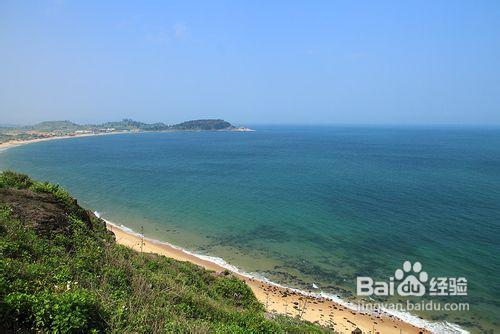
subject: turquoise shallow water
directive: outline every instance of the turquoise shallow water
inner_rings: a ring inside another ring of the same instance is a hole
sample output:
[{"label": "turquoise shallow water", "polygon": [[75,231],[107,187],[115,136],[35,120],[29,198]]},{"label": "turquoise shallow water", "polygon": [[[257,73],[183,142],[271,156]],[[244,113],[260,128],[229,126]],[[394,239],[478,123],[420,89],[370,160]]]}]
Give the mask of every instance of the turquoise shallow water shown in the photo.
[{"label": "turquoise shallow water", "polygon": [[145,133],[67,139],[26,145],[7,150],[0,154],[0,168],[19,170],[39,179],[58,183],[68,189],[86,206],[100,212],[106,219],[137,229],[144,225],[146,235],[173,243],[198,252],[220,257],[245,270],[259,273],[274,281],[308,290],[314,281],[322,290],[350,297],[357,275],[386,279],[406,260],[420,261],[431,276],[466,276],[469,282],[469,296],[458,300],[471,303],[471,311],[461,314],[450,312],[426,314],[437,319],[447,319],[479,331],[479,327],[499,329],[500,291],[500,128],[350,127],[308,127],[260,126],[252,133],[212,132]]}]

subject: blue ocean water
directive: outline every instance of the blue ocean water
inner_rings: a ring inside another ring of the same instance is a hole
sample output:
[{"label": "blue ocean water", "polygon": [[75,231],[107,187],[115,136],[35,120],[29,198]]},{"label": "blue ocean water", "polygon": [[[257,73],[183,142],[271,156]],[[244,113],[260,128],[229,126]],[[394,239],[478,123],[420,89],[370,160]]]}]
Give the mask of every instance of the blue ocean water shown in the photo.
[{"label": "blue ocean water", "polygon": [[197,252],[219,257],[249,272],[256,272],[276,282],[308,290],[314,282],[321,290],[347,297],[352,296],[356,275],[385,279],[406,260],[421,262],[431,276],[466,276],[470,293],[457,301],[470,303],[471,310],[465,313],[437,312],[422,315],[435,319],[452,321],[475,331],[499,329],[500,299],[500,128],[435,127],[259,126],[256,132],[188,132],[128,134],[58,140],[21,146],[0,153],[0,168],[26,172],[35,178],[61,184],[86,206],[100,212],[106,219],[138,230],[143,225],[146,236],[170,242]]}]

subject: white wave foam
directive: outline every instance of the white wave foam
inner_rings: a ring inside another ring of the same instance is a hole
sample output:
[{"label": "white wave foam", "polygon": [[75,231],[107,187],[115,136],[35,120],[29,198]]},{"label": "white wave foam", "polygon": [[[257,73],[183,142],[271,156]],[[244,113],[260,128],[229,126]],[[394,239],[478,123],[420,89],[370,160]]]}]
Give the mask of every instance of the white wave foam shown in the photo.
[{"label": "white wave foam", "polygon": [[0,153],[7,151],[9,149],[20,146],[24,143],[13,143],[15,144],[10,144],[4,147],[0,148]]},{"label": "white wave foam", "polygon": [[[364,312],[367,313],[371,313],[377,315],[389,315],[420,328],[428,329],[431,333],[446,334],[469,334],[469,332],[463,329],[458,325],[447,322],[433,322],[423,319],[408,312],[404,312],[386,308],[382,308],[378,311]],[[359,305],[345,300],[337,295],[330,294],[323,291],[316,295],[334,301],[334,302],[354,311],[359,311]]]},{"label": "white wave foam", "polygon": [[469,332],[463,329],[457,325],[445,321],[439,322],[433,322],[422,319],[410,313],[390,309],[382,308],[383,313],[389,314],[406,322],[414,325],[418,327],[425,328],[433,333],[446,334],[468,334]]},{"label": "white wave foam", "polygon": [[[146,237],[145,239],[156,244],[163,244],[205,261],[213,263],[223,268],[248,278],[254,279],[262,282],[271,285],[281,288],[287,289],[305,296],[327,299],[354,311],[358,311],[358,305],[343,299],[339,296],[321,291],[319,293],[306,291],[282,285],[272,281],[258,273],[254,273],[246,272],[235,266],[230,264],[220,257],[206,255],[193,252],[167,242],[151,239]],[[459,326],[455,324],[447,322],[433,322],[422,319],[410,313],[383,308],[378,312],[373,311],[374,314],[380,315],[391,316],[399,319],[414,326],[428,330],[432,333],[443,334],[470,334]],[[98,217],[102,219],[107,223],[126,232],[137,236],[144,237],[143,235],[123,225],[116,224],[101,217],[100,213],[96,211],[93,213]]]}]

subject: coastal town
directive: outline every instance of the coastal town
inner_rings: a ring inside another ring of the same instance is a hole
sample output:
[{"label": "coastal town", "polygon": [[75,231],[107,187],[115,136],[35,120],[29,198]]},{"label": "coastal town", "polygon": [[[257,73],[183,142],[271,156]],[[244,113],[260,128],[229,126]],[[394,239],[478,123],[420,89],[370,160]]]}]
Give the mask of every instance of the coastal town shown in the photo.
[{"label": "coastal town", "polygon": [[0,144],[14,144],[29,141],[40,141],[62,137],[66,138],[71,137],[133,132],[198,131],[227,131],[248,132],[253,130],[246,127],[237,127],[226,121],[217,119],[195,120],[172,125],[168,125],[164,123],[152,123],[152,124],[140,122],[129,119],[125,119],[118,122],[111,122],[95,125],[80,125],[67,120],[63,121],[46,121],[30,126],[0,126]]}]

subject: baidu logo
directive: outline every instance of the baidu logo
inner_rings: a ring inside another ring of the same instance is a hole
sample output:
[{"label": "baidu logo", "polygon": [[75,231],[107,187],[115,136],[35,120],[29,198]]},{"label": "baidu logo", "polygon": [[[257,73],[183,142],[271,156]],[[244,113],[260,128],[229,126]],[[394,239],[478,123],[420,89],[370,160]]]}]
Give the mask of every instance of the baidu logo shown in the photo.
[{"label": "baidu logo", "polygon": [[419,261],[412,263],[409,261],[404,261],[402,267],[395,270],[394,276],[389,277],[389,281],[375,281],[370,277],[357,277],[357,296],[392,296],[396,294],[400,296],[415,296],[419,297],[423,296],[427,293],[432,296],[467,295],[467,282],[466,278],[462,277],[457,278],[453,277],[432,277],[429,281],[429,276],[427,272],[423,270],[422,265]]},{"label": "baidu logo", "polygon": [[398,284],[397,289],[397,293],[401,296],[422,296],[426,293],[426,288],[424,284],[428,279],[428,274],[424,271],[422,271],[422,266],[420,262],[416,262],[412,265],[410,261],[405,261],[403,264],[403,269],[397,269],[394,274],[395,279],[402,282]]}]

